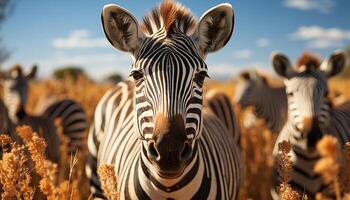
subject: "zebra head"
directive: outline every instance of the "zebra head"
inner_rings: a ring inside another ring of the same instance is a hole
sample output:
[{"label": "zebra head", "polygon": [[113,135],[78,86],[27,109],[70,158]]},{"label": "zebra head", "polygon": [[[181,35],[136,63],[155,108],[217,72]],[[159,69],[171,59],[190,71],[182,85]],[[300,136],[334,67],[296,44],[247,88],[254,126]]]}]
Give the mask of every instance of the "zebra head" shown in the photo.
[{"label": "zebra head", "polygon": [[162,177],[172,178],[180,176],[196,152],[196,140],[202,132],[202,110],[203,84],[207,74],[207,67],[204,61],[207,54],[221,49],[229,40],[233,31],[234,17],[232,8],[230,4],[221,4],[207,11],[201,18],[198,24],[188,9],[172,1],[165,1],[157,8],[153,9],[151,13],[143,19],[143,23],[139,26],[135,17],[125,9],[116,5],[105,5],[102,14],[102,21],[105,34],[112,46],[121,51],[128,52],[132,55],[133,61],[130,75],[135,83],[135,130],[142,140],[142,155],[145,161],[151,163],[158,175]]},{"label": "zebra head", "polygon": [[241,73],[238,79],[235,89],[236,89],[234,98],[237,103],[243,108],[245,108],[249,106],[253,106],[258,99],[256,99],[254,94],[259,93],[267,83],[267,79],[256,71],[257,70],[248,70],[250,71],[245,71]]},{"label": "zebra head", "polygon": [[273,66],[276,73],[283,77],[286,88],[288,103],[288,121],[296,131],[303,134],[299,136],[304,137],[310,133],[315,134],[319,137],[323,129],[326,128],[330,121],[330,110],[331,106],[328,95],[328,84],[327,79],[341,72],[345,65],[346,59],[345,54],[341,52],[336,52],[322,63],[315,56],[305,59],[305,55],[300,59],[302,63],[299,60],[297,70],[293,69],[288,58],[281,54],[273,54],[272,59]]},{"label": "zebra head", "polygon": [[4,96],[4,103],[8,109],[10,118],[15,122],[24,115],[24,107],[27,101],[28,95],[28,82],[36,76],[37,66],[33,66],[30,71],[25,75],[22,68],[20,65],[16,65],[9,70],[1,73],[2,84],[3,88]]}]

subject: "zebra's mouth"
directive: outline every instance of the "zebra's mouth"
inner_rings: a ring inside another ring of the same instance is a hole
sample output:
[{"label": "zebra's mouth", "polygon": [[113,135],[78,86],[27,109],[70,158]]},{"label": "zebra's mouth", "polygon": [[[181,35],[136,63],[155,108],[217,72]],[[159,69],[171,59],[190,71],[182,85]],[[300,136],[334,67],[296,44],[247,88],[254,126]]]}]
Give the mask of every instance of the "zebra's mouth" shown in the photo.
[{"label": "zebra's mouth", "polygon": [[169,179],[173,179],[177,178],[181,176],[184,170],[182,168],[181,170],[173,171],[168,171],[158,170],[158,176],[162,177],[160,178]]}]

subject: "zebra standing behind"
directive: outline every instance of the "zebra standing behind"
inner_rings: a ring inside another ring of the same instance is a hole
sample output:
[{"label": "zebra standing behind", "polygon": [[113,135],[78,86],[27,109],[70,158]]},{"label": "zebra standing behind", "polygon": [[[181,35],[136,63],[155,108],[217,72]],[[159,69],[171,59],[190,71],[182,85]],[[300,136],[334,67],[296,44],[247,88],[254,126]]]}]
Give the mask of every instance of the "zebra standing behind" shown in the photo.
[{"label": "zebra standing behind", "polygon": [[[291,157],[293,164],[293,171],[291,175],[292,179],[291,184],[302,193],[305,192],[312,197],[318,192],[331,193],[327,190],[327,186],[323,182],[322,177],[313,171],[314,164],[320,158],[314,146],[324,134],[331,134],[337,137],[342,145],[350,139],[350,102],[334,107],[332,106],[328,97],[328,78],[332,77],[342,71],[346,62],[346,58],[344,54],[340,52],[336,52],[321,64],[319,60],[314,57],[310,57],[301,63],[305,63],[296,69],[293,69],[288,58],[280,53],[273,54],[272,58],[273,66],[277,74],[283,77],[286,88],[288,103],[288,119],[275,144],[274,154],[276,157],[278,150],[278,143],[285,140],[290,142],[292,146]],[[274,176],[275,183],[279,184],[276,170]]]},{"label": "zebra standing behind", "polygon": [[[54,118],[61,118],[63,132],[69,139],[69,144],[73,153],[77,147],[78,149],[83,142],[81,139],[81,135],[87,130],[87,118],[85,113],[79,104],[72,100],[68,99],[64,99],[56,102],[47,107],[42,115],[34,116],[27,113],[25,108],[28,97],[28,89],[29,81],[33,79],[36,75],[37,67],[34,65],[29,73],[25,74],[20,66],[18,65],[5,72],[1,72],[1,81],[4,92],[4,105],[8,112],[10,126],[24,125],[28,125],[32,127],[34,131],[44,138],[47,143],[47,154],[49,159],[57,163],[59,160],[59,151],[58,151],[60,140],[56,132],[56,128],[54,124]],[[19,142],[21,142],[15,133],[14,135],[14,128],[12,128],[10,133],[12,138]],[[80,142],[75,142],[78,138]]]},{"label": "zebra standing behind", "polygon": [[[119,83],[111,90],[106,93],[99,103],[95,111],[94,124],[91,128],[88,140],[89,158],[86,170],[91,183],[91,191],[95,197],[103,198],[96,172],[99,165],[106,163],[114,165],[118,182],[118,190],[120,199],[237,199],[239,188],[242,178],[242,171],[239,148],[235,140],[239,138],[238,133],[231,133],[225,123],[207,107],[203,107],[203,84],[207,74],[207,68],[204,59],[208,53],[221,49],[229,40],[233,31],[234,19],[233,11],[230,4],[221,4],[211,9],[204,14],[198,24],[188,9],[172,1],[165,1],[144,18],[143,23],[139,26],[134,16],[125,9],[116,5],[107,5],[103,8],[102,17],[102,23],[107,39],[116,49],[131,53],[133,60],[131,72],[132,80]],[[230,107],[226,105],[220,105],[229,111]],[[228,114],[234,115],[232,109]]]},{"label": "zebra standing behind", "polygon": [[238,79],[237,86],[236,84],[235,100],[240,106],[243,109],[253,105],[254,111],[253,116],[249,116],[245,117],[243,122],[246,127],[249,127],[256,122],[255,118],[261,118],[265,120],[267,126],[271,131],[273,133],[279,133],[282,129],[284,125],[287,120],[287,96],[285,91],[285,87],[274,87],[269,84],[266,77],[263,76],[254,70],[250,70],[241,73]]}]

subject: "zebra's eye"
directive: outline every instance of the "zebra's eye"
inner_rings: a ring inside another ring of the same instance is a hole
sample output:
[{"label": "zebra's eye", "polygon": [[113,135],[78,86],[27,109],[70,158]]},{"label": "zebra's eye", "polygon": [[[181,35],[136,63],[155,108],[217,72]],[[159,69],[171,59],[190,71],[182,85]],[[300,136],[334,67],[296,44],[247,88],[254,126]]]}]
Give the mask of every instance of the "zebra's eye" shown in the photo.
[{"label": "zebra's eye", "polygon": [[139,71],[135,71],[137,70],[133,71],[132,71],[130,75],[131,76],[132,76],[135,81],[137,80],[141,80],[139,79],[143,78],[143,73]]},{"label": "zebra's eye", "polygon": [[207,74],[204,70],[203,72],[200,72],[196,74],[194,78],[194,82],[195,82],[201,87],[203,86],[205,78],[209,76]]}]

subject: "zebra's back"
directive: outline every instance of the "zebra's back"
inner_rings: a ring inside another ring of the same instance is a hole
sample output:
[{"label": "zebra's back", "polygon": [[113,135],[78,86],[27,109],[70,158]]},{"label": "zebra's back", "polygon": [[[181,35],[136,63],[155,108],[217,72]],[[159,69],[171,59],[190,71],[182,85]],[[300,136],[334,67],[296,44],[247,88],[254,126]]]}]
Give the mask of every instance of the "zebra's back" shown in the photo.
[{"label": "zebra's back", "polygon": [[237,119],[232,105],[230,100],[226,94],[214,90],[210,90],[207,94],[205,100],[205,106],[209,107],[214,114],[222,121],[234,138],[235,142],[239,145],[240,135],[240,131],[239,124]]},{"label": "zebra's back", "polygon": [[331,112],[331,119],[330,124],[328,130],[327,130],[329,134],[331,134],[339,138],[341,144],[345,144],[345,143],[350,141],[350,100],[347,101],[334,107],[333,108]]},{"label": "zebra's back", "polygon": [[42,115],[53,121],[56,119],[60,119],[64,135],[69,138],[68,148],[70,152],[74,152],[77,149],[82,147],[84,138],[86,134],[87,126],[88,128],[87,121],[87,117],[85,112],[81,105],[75,101],[71,99],[62,99],[52,102],[44,108]]}]

